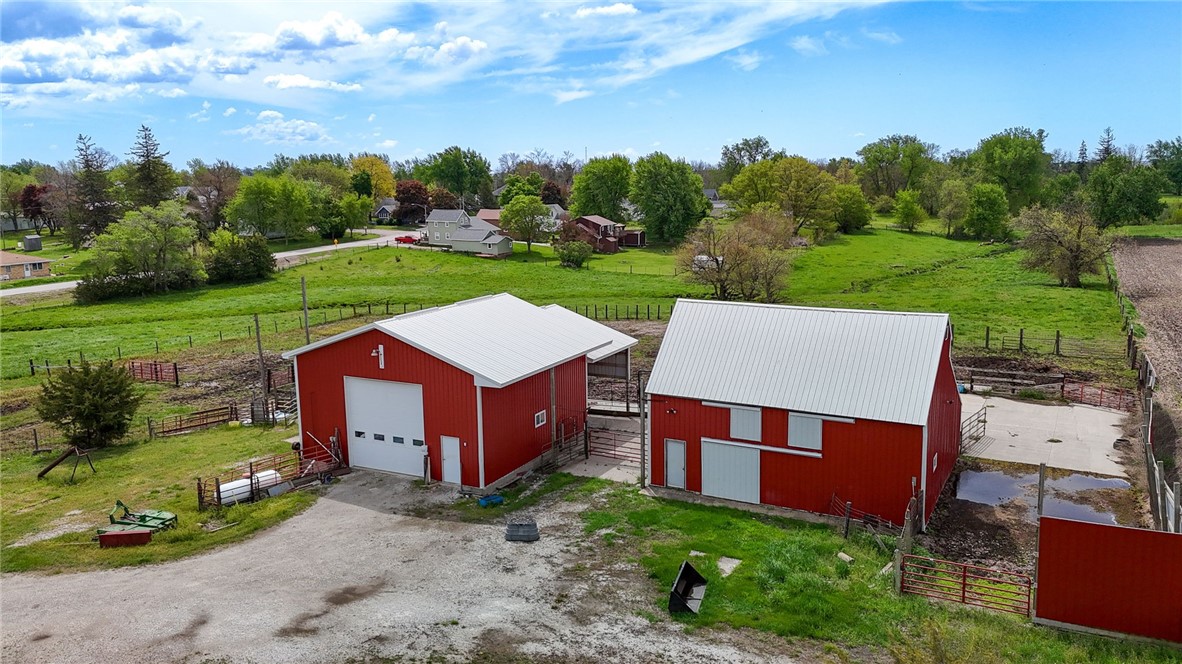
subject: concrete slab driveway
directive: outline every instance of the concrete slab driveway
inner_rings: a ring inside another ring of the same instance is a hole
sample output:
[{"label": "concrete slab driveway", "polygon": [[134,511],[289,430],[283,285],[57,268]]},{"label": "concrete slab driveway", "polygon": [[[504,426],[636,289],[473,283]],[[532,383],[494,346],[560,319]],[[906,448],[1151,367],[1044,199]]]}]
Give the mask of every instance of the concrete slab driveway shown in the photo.
[{"label": "concrete slab driveway", "polygon": [[961,397],[965,418],[984,406],[988,407],[986,433],[982,440],[968,448],[966,455],[987,459],[1036,465],[1046,462],[1049,467],[1113,476],[1126,476],[1113,443],[1121,434],[1121,425],[1127,415],[1123,412],[1076,404],[1068,405],[1050,405],[1016,401],[1004,398],[965,394]]},{"label": "concrete slab driveway", "polygon": [[406,661],[469,661],[478,654],[494,655],[495,661],[730,662],[788,661],[768,648],[784,648],[784,642],[739,631],[684,633],[678,622],[651,622],[635,614],[642,609],[652,610],[652,589],[641,571],[617,564],[597,566],[578,514],[588,503],[555,499],[543,502],[535,511],[543,539],[531,544],[505,542],[503,526],[419,518],[406,514],[452,497],[446,488],[418,489],[406,479],[357,471],[304,513],[246,542],[194,558],[155,566],[53,576],[7,575],[2,578],[3,662],[337,662],[382,657]]}]

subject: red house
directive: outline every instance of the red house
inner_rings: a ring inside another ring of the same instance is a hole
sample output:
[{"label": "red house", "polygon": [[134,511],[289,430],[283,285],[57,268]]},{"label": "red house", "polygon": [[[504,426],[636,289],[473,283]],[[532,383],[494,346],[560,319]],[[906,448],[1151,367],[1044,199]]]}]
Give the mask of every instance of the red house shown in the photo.
[{"label": "red house", "polygon": [[372,323],[283,354],[295,363],[302,455],[308,459],[329,460],[338,445],[344,462],[353,466],[423,477],[425,468],[433,479],[488,492],[528,471],[552,443],[584,431],[587,405],[587,355],[599,355],[621,341],[599,324],[577,315],[558,315],[505,293],[407,314]]},{"label": "red house", "polygon": [[901,524],[911,496],[921,494],[925,524],[958,456],[961,405],[952,369],[950,331],[947,314],[881,312],[681,300],[674,309],[647,387],[650,415],[651,484],[735,500],[826,513],[835,497],[862,511]]}]

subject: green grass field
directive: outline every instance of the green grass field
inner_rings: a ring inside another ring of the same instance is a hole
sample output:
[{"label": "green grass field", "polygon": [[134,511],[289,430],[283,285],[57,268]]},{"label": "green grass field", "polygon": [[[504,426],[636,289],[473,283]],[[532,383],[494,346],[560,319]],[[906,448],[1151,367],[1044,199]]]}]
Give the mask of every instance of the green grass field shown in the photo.
[{"label": "green grass field", "polygon": [[[148,440],[132,437],[129,441],[91,454],[97,472],[92,473],[83,460],[73,482],[69,482],[74,460],[69,459],[39,480],[35,476],[52,459],[52,455],[6,454],[0,457],[0,474],[4,476],[3,527],[0,543],[4,548],[0,571],[68,571],[168,561],[236,541],[296,514],[314,502],[316,495],[302,490],[265,501],[203,512],[197,511],[194,477],[216,474],[254,457],[291,451],[283,440],[290,431],[265,428],[218,428],[185,435]],[[161,509],[178,514],[178,527],[155,536],[149,546],[101,549],[90,541],[96,527],[107,522],[107,513],[118,499],[134,509]],[[19,546],[11,546],[28,535],[60,533],[56,537]],[[201,523],[237,524],[215,532],[206,532]]]},{"label": "green grass field", "polygon": [[[374,313],[401,312],[402,303],[433,305],[505,290],[533,302],[568,305],[669,305],[678,297],[704,297],[707,290],[675,276],[674,257],[668,248],[625,251],[611,256],[595,256],[583,271],[559,267],[549,247],[536,247],[528,254],[520,244],[510,259],[495,261],[457,254],[396,247],[348,250],[285,271],[262,283],[205,287],[197,290],[79,306],[66,293],[18,304],[4,302],[0,322],[2,375],[9,378],[27,371],[28,359],[64,363],[66,357],[107,357],[154,354],[156,340],[164,351],[206,343],[229,337],[245,337],[252,325],[251,315],[259,312],[265,334],[300,326],[300,278],[306,276],[314,322],[341,316],[341,305],[373,305]],[[956,327],[958,344],[982,345],[986,325],[993,334],[1016,334],[1021,327],[1036,333],[1120,342],[1119,309],[1102,276],[1088,276],[1082,289],[1061,289],[1051,277],[1021,268],[1020,252],[1003,245],[986,245],[929,234],[876,228],[833,240],[798,254],[784,299],[790,304],[949,312]]]},{"label": "green grass field", "polygon": [[[867,646],[887,649],[898,662],[1171,662],[1178,652],[1166,648],[1133,645],[1103,638],[1069,634],[1035,626],[1018,616],[971,609],[894,593],[892,576],[879,573],[892,560],[867,534],[855,531],[847,541],[832,527],[736,510],[646,497],[629,487],[592,480],[571,489],[568,499],[597,493],[606,499],[582,514],[587,532],[641,564],[653,581],[649,590],[654,604],[649,620],[665,620],[668,594],[682,560],[688,560],[707,578],[708,586],[699,616],[682,614],[675,619],[688,627],[723,625],[769,631],[785,637],[814,638],[851,647]],[[731,576],[721,577],[716,564],[720,555],[742,560]],[[854,563],[847,564],[835,557],[839,550],[851,555]],[[691,549],[706,555],[690,558]]]}]

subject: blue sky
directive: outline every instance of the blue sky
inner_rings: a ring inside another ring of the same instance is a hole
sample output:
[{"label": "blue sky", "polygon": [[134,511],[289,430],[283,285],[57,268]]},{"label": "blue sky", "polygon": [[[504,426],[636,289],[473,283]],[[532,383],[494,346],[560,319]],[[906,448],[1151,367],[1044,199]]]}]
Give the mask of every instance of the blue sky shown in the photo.
[{"label": "blue sky", "polygon": [[759,133],[790,152],[818,158],[847,155],[884,134],[908,133],[946,149],[974,147],[980,138],[1015,125],[1046,129],[1049,147],[1073,151],[1111,125],[1121,146],[1182,135],[1182,3],[814,2],[482,2],[419,4],[363,2],[209,3],[35,2],[7,0],[0,5],[1,163],[27,158],[53,163],[73,157],[74,138],[82,132],[116,155],[125,156],[141,123],[151,127],[177,167],[190,158],[227,159],[246,167],[265,163],[275,153],[379,151],[397,159],[434,152],[454,144],[479,150],[494,164],[503,152],[643,155],[656,150],[693,160],[717,161],[721,146]]}]

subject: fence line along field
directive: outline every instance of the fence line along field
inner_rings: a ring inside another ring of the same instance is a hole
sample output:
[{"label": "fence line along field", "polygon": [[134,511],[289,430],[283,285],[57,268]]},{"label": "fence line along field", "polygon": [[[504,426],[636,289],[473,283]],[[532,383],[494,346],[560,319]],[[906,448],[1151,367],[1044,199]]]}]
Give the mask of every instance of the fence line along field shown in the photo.
[{"label": "fence line along field", "polygon": [[[95,356],[154,354],[157,342],[177,348],[212,342],[232,336],[247,335],[255,312],[272,331],[300,326],[300,277],[308,278],[310,307],[321,310],[322,321],[341,305],[360,305],[441,304],[503,290],[537,303],[559,302],[567,306],[614,304],[668,306],[678,297],[704,297],[707,290],[673,275],[675,258],[665,249],[632,250],[593,258],[588,269],[574,270],[559,267],[547,246],[526,254],[521,247],[509,260],[493,261],[455,254],[391,247],[343,253],[286,270],[267,281],[246,285],[206,287],[198,290],[82,306],[75,305],[68,294],[5,303],[0,328],[5,340],[0,352],[6,378],[27,371],[28,359],[77,357],[79,351]],[[1102,277],[1088,276],[1082,289],[1061,289],[1052,278],[1020,267],[1020,253],[1008,247],[956,240],[926,234],[877,229],[835,238],[798,255],[783,299],[790,304],[949,312],[961,339],[983,339],[986,325],[996,334],[1017,334],[1020,328],[1086,340],[1122,341],[1120,312]]]}]

